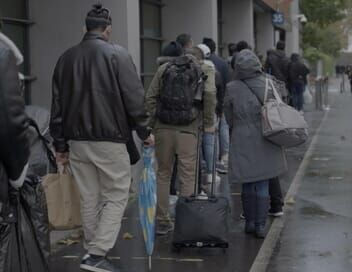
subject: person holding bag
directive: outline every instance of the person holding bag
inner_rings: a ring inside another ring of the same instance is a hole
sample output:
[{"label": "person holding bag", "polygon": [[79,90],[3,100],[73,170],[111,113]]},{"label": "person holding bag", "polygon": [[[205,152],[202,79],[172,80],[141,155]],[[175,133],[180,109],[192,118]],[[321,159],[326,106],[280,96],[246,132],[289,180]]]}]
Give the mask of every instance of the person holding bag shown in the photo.
[{"label": "person holding bag", "polygon": [[[269,180],[282,174],[287,170],[287,164],[283,148],[269,141],[263,136],[262,121],[262,107],[264,100],[266,89],[266,77],[262,70],[262,65],[256,55],[250,50],[246,49],[237,54],[235,65],[235,80],[229,83],[227,86],[228,91],[226,95],[224,109],[226,118],[230,127],[229,180],[230,182],[242,184],[242,199],[244,212],[246,221],[245,232],[254,234],[259,238],[265,238],[265,227],[269,204]],[[268,92],[268,98],[274,98],[272,91]]]},{"label": "person holding bag", "polygon": [[80,193],[82,222],[84,233],[84,246],[88,254],[83,257],[80,268],[89,271],[114,272],[121,271],[106,258],[107,253],[113,248],[118,236],[124,211],[128,200],[131,181],[131,163],[137,163],[139,155],[133,141],[131,131],[135,129],[141,139],[146,144],[153,144],[153,139],[147,126],[148,117],[145,110],[144,101],[145,92],[132,59],[126,49],[109,42],[112,30],[112,23],[111,12],[100,4],[96,4],[88,13],[86,19],[87,32],[80,43],[66,51],[60,58],[56,66],[53,79],[51,118],[50,129],[57,155],[58,163],[65,164],[69,162]]}]

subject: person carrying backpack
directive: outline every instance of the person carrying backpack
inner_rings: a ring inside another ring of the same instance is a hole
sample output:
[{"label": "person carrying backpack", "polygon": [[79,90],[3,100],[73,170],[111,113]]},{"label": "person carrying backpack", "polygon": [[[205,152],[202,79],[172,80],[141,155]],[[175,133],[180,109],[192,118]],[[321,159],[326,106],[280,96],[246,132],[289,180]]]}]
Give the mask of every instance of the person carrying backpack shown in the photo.
[{"label": "person carrying backpack", "polygon": [[159,235],[165,235],[173,230],[173,225],[170,219],[169,210],[169,198],[170,182],[173,171],[174,162],[176,157],[178,164],[177,171],[180,184],[180,196],[189,196],[193,194],[197,159],[197,137],[199,132],[199,128],[203,127],[205,132],[214,132],[214,118],[216,103],[215,68],[197,60],[194,56],[187,53],[180,56],[160,66],[146,94],[146,102],[147,110],[150,116],[149,126],[153,128],[153,133],[155,136],[155,143],[156,157],[158,165],[157,180],[157,197],[158,201],[157,208],[157,217],[158,221],[156,233]]}]

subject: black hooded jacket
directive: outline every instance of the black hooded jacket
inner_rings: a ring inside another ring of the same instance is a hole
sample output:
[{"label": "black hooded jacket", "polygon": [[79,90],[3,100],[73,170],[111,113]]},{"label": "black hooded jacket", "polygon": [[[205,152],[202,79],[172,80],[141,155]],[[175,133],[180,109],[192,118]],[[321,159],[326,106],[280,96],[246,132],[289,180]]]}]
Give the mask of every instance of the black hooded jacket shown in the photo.
[{"label": "black hooded jacket", "polygon": [[268,52],[268,56],[264,68],[266,73],[270,74],[277,78],[277,79],[286,83],[287,85],[289,78],[289,70],[288,72],[289,64],[289,60],[286,56],[284,51],[282,50],[272,50]]}]

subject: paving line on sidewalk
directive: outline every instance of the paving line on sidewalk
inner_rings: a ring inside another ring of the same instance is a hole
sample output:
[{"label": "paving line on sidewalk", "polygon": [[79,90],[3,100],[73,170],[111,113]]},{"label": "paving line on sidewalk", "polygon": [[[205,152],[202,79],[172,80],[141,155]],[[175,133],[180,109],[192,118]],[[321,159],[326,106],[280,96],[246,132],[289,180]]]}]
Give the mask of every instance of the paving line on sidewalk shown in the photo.
[{"label": "paving line on sidewalk", "polygon": [[326,111],[320,124],[303,159],[297,172],[293,180],[285,197],[284,216],[280,218],[275,218],[272,223],[269,231],[251,267],[249,272],[267,272],[268,267],[275,248],[285,224],[286,215],[288,211],[292,209],[292,205],[294,205],[294,199],[299,189],[305,174],[307,168],[314,151],[317,144],[320,132],[327,119],[329,115],[330,111]]}]

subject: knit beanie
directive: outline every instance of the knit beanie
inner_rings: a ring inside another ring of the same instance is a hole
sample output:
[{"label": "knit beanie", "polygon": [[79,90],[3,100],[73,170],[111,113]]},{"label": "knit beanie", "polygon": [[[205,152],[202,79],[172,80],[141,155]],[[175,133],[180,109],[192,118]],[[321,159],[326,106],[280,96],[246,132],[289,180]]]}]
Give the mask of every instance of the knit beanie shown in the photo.
[{"label": "knit beanie", "polygon": [[86,27],[88,31],[90,31],[94,29],[101,28],[105,29],[108,26],[112,24],[112,20],[110,15],[110,11],[106,8],[103,7],[101,3],[94,4],[92,10],[89,11],[86,18]]}]

